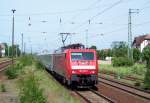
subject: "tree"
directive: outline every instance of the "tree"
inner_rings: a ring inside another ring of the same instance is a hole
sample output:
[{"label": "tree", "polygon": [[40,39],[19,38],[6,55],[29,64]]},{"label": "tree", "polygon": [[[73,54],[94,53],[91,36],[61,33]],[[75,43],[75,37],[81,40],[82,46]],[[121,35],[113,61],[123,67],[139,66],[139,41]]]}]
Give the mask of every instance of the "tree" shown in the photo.
[{"label": "tree", "polygon": [[90,47],[90,49],[94,49],[97,50],[97,47],[93,45],[93,46]]},{"label": "tree", "polygon": [[128,47],[126,43],[127,42],[121,41],[114,41],[114,43],[113,41],[111,45],[112,49],[112,55],[115,57],[127,57],[127,53]]},{"label": "tree", "polygon": [[96,52],[98,52],[97,55],[98,53],[98,58],[102,60],[104,60],[106,58],[107,54],[104,50],[100,50]]},{"label": "tree", "polygon": [[139,61],[141,57],[141,53],[139,49],[135,48],[133,50],[133,56],[134,62],[135,62]]},{"label": "tree", "polygon": [[[13,51],[13,56],[16,56],[16,52],[18,57],[19,55],[20,57],[21,52],[19,48],[19,45],[14,45],[14,51],[13,49],[14,53]],[[9,52],[9,56],[12,56],[12,46],[7,46],[6,50],[5,48],[6,51],[7,57]],[[9,47],[9,51],[8,53],[8,49]]]},{"label": "tree", "polygon": [[148,46],[144,48],[143,53],[143,58],[146,62],[147,71],[146,72],[144,80],[144,84],[145,88],[146,88],[150,89],[150,46]]}]

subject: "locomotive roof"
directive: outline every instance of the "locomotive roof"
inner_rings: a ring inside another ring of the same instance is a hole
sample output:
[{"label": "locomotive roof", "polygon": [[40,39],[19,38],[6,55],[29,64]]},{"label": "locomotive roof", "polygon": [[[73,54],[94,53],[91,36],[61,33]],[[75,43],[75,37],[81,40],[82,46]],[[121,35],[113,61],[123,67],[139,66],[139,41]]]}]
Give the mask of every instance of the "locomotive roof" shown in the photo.
[{"label": "locomotive roof", "polygon": [[62,47],[56,50],[55,49],[55,53],[61,53],[65,51],[67,49],[85,49],[85,46],[83,44],[77,43],[78,44],[73,44],[65,46]]},{"label": "locomotive roof", "polygon": [[61,48],[66,49],[84,49],[85,48],[83,44],[77,43],[79,44],[73,44],[61,47]]}]

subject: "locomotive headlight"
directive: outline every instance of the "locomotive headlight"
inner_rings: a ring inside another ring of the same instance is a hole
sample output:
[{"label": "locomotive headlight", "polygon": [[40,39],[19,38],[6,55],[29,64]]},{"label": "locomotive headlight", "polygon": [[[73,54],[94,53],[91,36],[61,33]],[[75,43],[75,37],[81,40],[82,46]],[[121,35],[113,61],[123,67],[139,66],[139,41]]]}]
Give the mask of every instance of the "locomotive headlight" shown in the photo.
[{"label": "locomotive headlight", "polygon": [[77,72],[73,70],[72,71],[73,74]]},{"label": "locomotive headlight", "polygon": [[92,74],[96,73],[94,72],[96,71],[91,71]]}]

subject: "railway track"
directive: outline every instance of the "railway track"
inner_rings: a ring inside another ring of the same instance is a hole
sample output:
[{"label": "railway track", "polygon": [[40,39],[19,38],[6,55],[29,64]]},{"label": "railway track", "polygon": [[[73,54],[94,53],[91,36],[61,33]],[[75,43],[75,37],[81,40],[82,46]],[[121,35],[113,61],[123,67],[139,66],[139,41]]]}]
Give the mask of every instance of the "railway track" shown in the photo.
[{"label": "railway track", "polygon": [[117,103],[117,102],[107,97],[92,89],[87,89],[89,90],[83,91],[76,90],[75,93],[82,98],[85,102],[90,103]]},{"label": "railway track", "polygon": [[[82,99],[84,102],[89,103],[117,103],[117,102],[105,96],[94,90],[89,88],[85,90],[86,89],[79,89],[81,90],[77,89],[71,90],[69,89],[65,86],[59,82],[59,79],[58,81],[55,77],[53,78],[54,80],[55,81],[61,85],[65,88],[67,89],[65,90],[68,90],[71,94],[71,96],[73,92],[73,97],[75,93],[76,94],[77,98]],[[49,75],[50,75],[50,73],[46,68],[45,72]]]},{"label": "railway track", "polygon": [[99,82],[113,87],[128,93],[133,94],[131,95],[137,96],[143,99],[149,100],[150,102],[150,93],[146,91],[136,88],[132,86],[127,85],[122,83],[120,83],[116,81],[102,77],[99,77]]},{"label": "railway track", "polygon": [[12,64],[12,60],[6,60],[8,61],[4,61],[0,62],[0,72],[4,70],[5,70],[5,69],[8,65]]},{"label": "railway track", "polygon": [[[130,76],[126,76],[126,77],[121,78],[127,80],[132,81],[138,81],[143,82],[143,80],[141,79]],[[105,75],[109,75],[115,77],[116,75],[116,74],[112,72],[108,73],[104,72],[100,72],[99,75],[104,74]]]}]

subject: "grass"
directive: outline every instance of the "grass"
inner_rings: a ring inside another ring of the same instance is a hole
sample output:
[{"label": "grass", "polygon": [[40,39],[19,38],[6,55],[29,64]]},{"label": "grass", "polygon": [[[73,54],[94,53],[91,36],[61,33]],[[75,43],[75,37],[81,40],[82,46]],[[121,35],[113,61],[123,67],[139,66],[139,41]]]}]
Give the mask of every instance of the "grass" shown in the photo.
[{"label": "grass", "polygon": [[106,64],[100,64],[99,67],[99,71],[103,71],[109,74],[111,72],[115,73],[115,74],[120,76],[121,77],[126,76],[130,76],[141,79],[142,79],[143,81],[146,70],[145,65],[141,64],[136,64],[130,67],[113,67],[112,65]]},{"label": "grass", "polygon": [[39,86],[38,80],[36,78],[34,74],[35,73],[30,72],[32,73],[30,73],[26,75],[22,77],[24,78],[20,78],[20,82],[19,80],[20,86],[20,103],[47,103],[46,97],[43,95],[43,91]]},{"label": "grass", "polygon": [[6,92],[6,89],[5,84],[1,84],[1,92]]},{"label": "grass", "polygon": [[[38,88],[37,90],[39,90],[38,94],[42,95],[41,94],[42,92],[43,96],[44,97],[46,98],[48,102],[49,103],[80,103],[80,101],[75,99],[75,98],[71,96],[69,92],[62,86],[58,83],[57,83],[53,77],[43,69],[43,66],[32,59],[32,63],[29,63],[26,59],[22,59],[21,62],[22,66],[23,64],[23,70],[22,68],[20,73],[19,71],[19,77],[18,75],[19,81],[19,87],[24,87],[20,85],[20,80],[22,81],[27,81],[26,83],[32,84],[30,83],[34,80],[30,81],[30,79],[28,79],[29,81],[26,80],[26,78],[30,77],[31,74],[35,76],[34,77],[37,81],[36,85],[38,85],[38,87],[37,87],[34,85],[37,89]],[[24,95],[20,94],[20,99],[21,97],[23,102],[25,96],[26,99],[26,95]],[[21,88],[20,91],[21,94],[23,91],[21,90],[25,90],[25,88]],[[26,86],[26,87],[27,91],[31,91],[33,90],[28,90],[27,88],[31,88]],[[21,84],[25,85],[24,84],[25,82]],[[29,60],[29,57],[25,57],[28,58]],[[25,92],[24,92],[24,93],[29,94]],[[43,102],[46,103],[47,103],[47,102]],[[25,64],[24,62],[25,60]],[[37,94],[36,96],[38,96]],[[26,65],[27,64],[29,65]],[[22,79],[23,77],[23,80]]]},{"label": "grass", "polygon": [[[13,81],[15,80],[18,86],[17,85],[18,95],[19,93],[18,97],[20,98],[20,102],[23,103],[29,103],[27,102],[34,100],[28,98],[33,96],[33,98],[36,97],[40,99],[41,101],[45,101],[40,103],[76,103],[80,103],[80,101],[76,99],[74,98],[76,97],[71,96],[69,92],[61,85],[57,82],[55,80],[51,75],[44,70],[42,65],[36,61],[30,56],[24,56],[26,57],[22,57],[16,61],[16,63],[14,68],[13,70],[10,66],[6,71],[6,75],[7,75],[9,79],[10,77],[9,81]],[[0,90],[5,89],[5,86],[2,86],[2,88],[0,84]],[[34,75],[35,80],[34,82],[33,78],[29,78],[32,76],[30,75]],[[37,102],[35,103],[39,103],[41,102]],[[45,97],[46,99],[46,100],[44,99]],[[39,101],[38,99],[37,101]],[[34,103],[33,101],[32,103]]]},{"label": "grass", "polygon": [[32,75],[34,72],[35,78],[38,80],[39,86],[42,90],[43,88],[44,94],[47,98],[50,103],[80,103],[80,101],[76,100],[74,97],[70,96],[70,95],[66,89],[58,83],[55,80],[50,74],[45,71],[41,69],[36,68],[36,67],[37,66],[33,65],[29,67],[26,67],[25,71],[25,75],[27,74],[31,74],[31,72],[33,72]]}]

